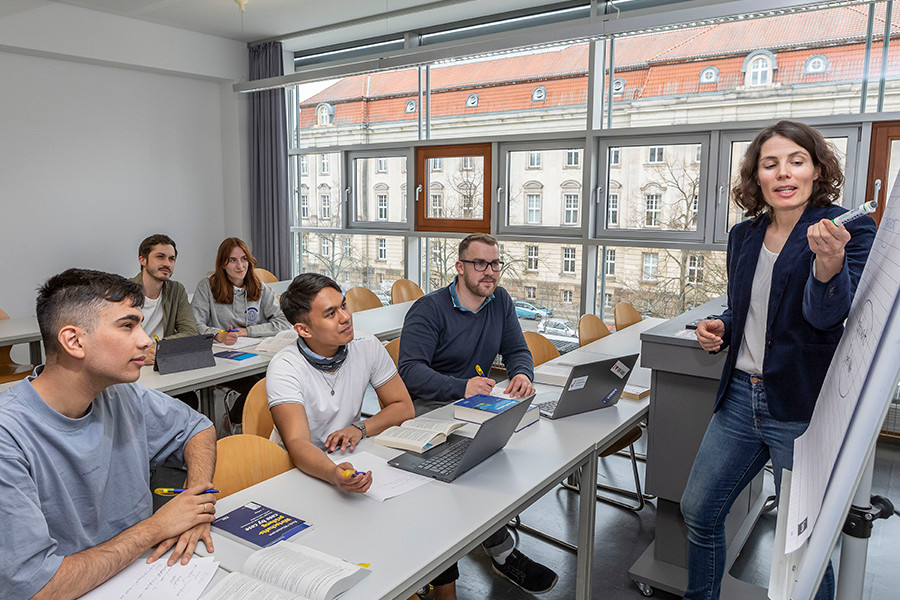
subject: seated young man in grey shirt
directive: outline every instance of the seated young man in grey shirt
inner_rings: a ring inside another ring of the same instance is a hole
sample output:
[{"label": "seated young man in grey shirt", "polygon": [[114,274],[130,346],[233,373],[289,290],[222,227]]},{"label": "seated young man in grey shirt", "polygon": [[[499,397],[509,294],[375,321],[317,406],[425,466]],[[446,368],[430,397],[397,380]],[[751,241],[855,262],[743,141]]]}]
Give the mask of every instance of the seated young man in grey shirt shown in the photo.
[{"label": "seated young man in grey shirt", "polygon": [[[167,564],[187,563],[200,539],[213,551],[209,527],[215,516],[214,496],[202,492],[210,488],[215,466],[215,433],[209,420],[167,395],[136,385],[150,340],[141,327],[142,287],[117,275],[72,268],[48,280],[38,293],[37,314],[47,358],[32,376],[0,394],[0,549],[0,588],[3,599],[35,598],[74,599],[103,583],[150,549],[152,562],[174,547]],[[178,495],[153,514],[149,484],[150,470],[166,462],[187,465],[186,492]]]}]

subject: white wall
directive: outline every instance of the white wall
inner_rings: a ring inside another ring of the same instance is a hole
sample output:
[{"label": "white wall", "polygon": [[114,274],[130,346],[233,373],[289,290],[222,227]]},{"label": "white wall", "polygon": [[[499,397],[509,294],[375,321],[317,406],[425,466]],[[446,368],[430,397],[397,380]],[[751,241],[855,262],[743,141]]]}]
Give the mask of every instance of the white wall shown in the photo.
[{"label": "white wall", "polygon": [[179,258],[174,277],[191,290],[212,265],[216,248],[225,235],[249,236],[246,98],[233,93],[230,86],[246,71],[246,47],[241,43],[57,4],[36,1],[16,3],[32,7],[0,19],[0,225],[0,243],[4,258],[0,263],[0,306],[13,317],[34,314],[35,288],[48,277],[71,266],[97,268],[130,276],[137,272],[137,246],[143,237],[159,231],[171,235],[178,244]]}]

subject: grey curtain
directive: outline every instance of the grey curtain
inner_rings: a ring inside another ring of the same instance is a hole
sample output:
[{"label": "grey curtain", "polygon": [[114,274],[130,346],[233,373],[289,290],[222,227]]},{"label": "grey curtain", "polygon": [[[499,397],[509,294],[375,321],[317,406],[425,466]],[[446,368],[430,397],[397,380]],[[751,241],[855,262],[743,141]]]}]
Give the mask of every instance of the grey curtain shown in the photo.
[{"label": "grey curtain", "polygon": [[[250,184],[252,248],[259,265],[271,271],[280,279],[290,278],[290,224],[288,182],[288,156],[285,93],[283,88],[250,93]],[[268,42],[250,47],[249,58],[250,80],[283,75],[282,46],[281,42]]]}]

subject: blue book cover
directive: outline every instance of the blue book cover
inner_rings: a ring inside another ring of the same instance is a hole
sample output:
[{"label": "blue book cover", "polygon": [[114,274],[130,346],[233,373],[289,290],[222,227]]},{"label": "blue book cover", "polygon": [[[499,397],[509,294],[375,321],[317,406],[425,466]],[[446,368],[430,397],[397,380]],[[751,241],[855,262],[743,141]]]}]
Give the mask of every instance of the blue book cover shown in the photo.
[{"label": "blue book cover", "polygon": [[454,419],[480,424],[497,414],[499,414],[516,405],[521,400],[497,397],[483,394],[478,394],[460,400],[454,403]]},{"label": "blue book cover", "polygon": [[257,356],[257,354],[247,352],[237,351],[232,350],[230,351],[221,351],[213,355],[216,357],[234,360],[238,360],[238,361]]},{"label": "blue book cover", "polygon": [[507,398],[503,398],[482,394],[478,394],[462,399],[454,403],[454,406],[477,409],[495,414],[498,414],[518,404],[519,400]]},{"label": "blue book cover", "polygon": [[251,502],[237,508],[222,516],[215,519],[212,525],[226,535],[238,541],[246,542],[257,547],[268,547],[278,542],[292,537],[310,528],[311,525],[303,520],[256,503]]}]

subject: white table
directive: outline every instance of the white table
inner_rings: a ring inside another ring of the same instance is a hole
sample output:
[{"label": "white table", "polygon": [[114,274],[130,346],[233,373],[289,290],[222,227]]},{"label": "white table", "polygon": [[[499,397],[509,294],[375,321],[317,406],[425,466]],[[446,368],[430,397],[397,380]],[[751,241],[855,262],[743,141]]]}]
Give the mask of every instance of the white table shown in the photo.
[{"label": "white table", "polygon": [[[449,484],[436,481],[383,503],[342,492],[295,469],[219,501],[216,512],[221,514],[252,500],[312,522],[315,528],[297,541],[355,563],[371,563],[372,573],[342,598],[348,600],[405,598],[475,547],[485,538],[543,495],[579,466],[585,468],[580,516],[577,586],[577,598],[589,598],[593,547],[597,453],[646,415],[647,401],[620,401],[616,406],[582,415],[578,419],[544,420],[514,435],[507,447]],[[217,558],[228,568],[240,567],[251,549],[214,533]],[[386,458],[394,457],[399,452],[364,441],[360,448]],[[452,416],[452,407],[443,407],[435,415]]]},{"label": "white table", "polygon": [[357,312],[353,313],[353,321],[355,330],[370,333],[376,336],[379,340],[386,341],[396,338],[400,335],[406,314],[415,301],[408,301],[400,303]]},{"label": "white table", "polygon": [[20,317],[0,320],[0,346],[12,345],[22,343],[29,343],[29,360],[34,366],[43,362],[41,350],[41,336],[36,317],[30,316],[28,317]]}]

